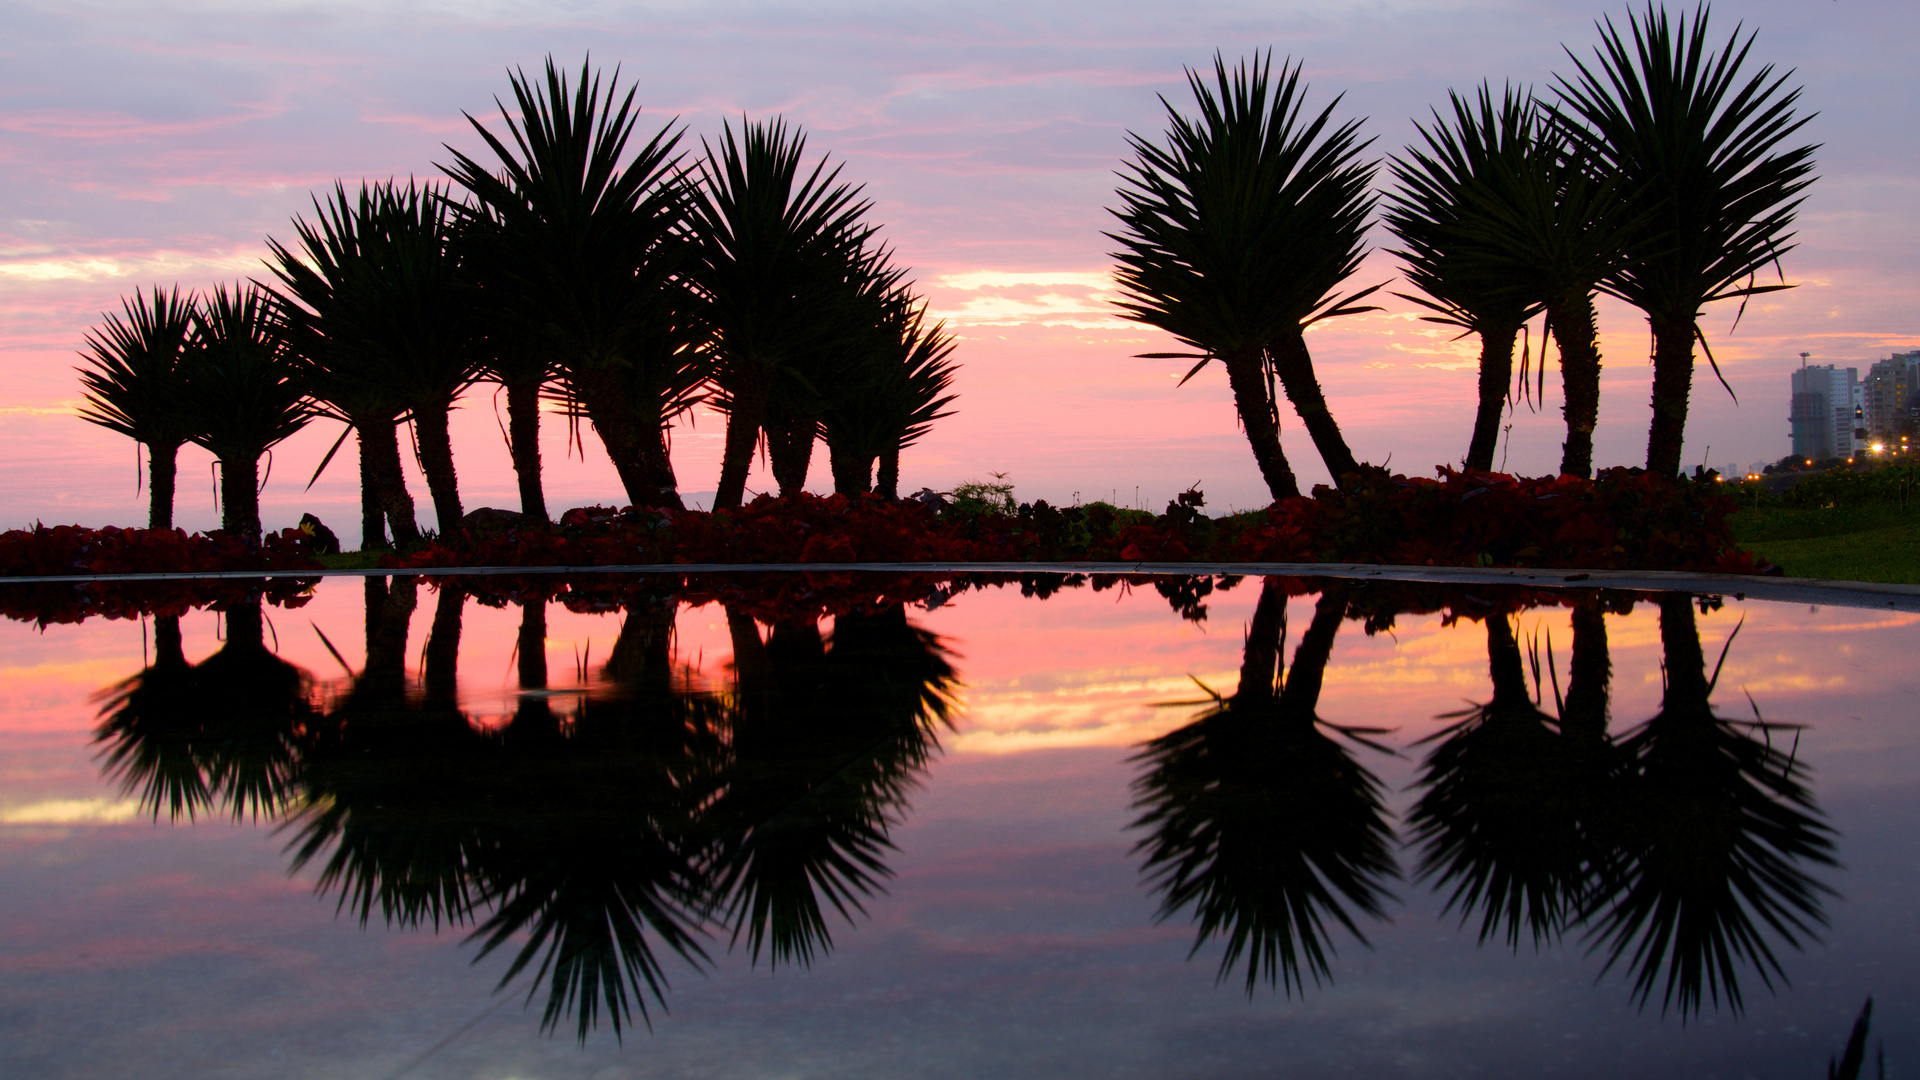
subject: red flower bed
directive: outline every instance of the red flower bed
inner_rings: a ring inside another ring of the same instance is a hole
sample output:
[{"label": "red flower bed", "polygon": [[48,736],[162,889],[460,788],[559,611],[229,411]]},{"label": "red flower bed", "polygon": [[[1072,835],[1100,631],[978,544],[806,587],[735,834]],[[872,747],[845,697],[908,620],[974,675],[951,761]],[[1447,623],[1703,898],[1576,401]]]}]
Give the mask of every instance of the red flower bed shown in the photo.
[{"label": "red flower bed", "polygon": [[1212,520],[1201,514],[1199,493],[1186,493],[1155,518],[1102,506],[1056,508],[1037,501],[1014,515],[983,515],[868,497],[761,498],[738,510],[705,513],[587,507],[569,511],[555,529],[448,539],[383,564],[397,568],[452,566],[583,566],[631,564],[1075,561],[1176,562],[1198,561],[1327,562],[1430,566],[1760,572],[1762,568],[1734,544],[1726,521],[1735,503],[1714,484],[1667,480],[1633,470],[1611,469],[1594,480],[1561,477],[1530,479],[1441,468],[1436,479],[1400,477],[1376,470],[1347,492],[1318,487],[1311,498],[1285,499],[1259,514]]},{"label": "red flower bed", "polygon": [[[1613,469],[1590,481],[1566,477],[1527,479],[1442,468],[1435,479],[1397,477],[1375,469],[1347,492],[1318,487],[1310,498],[1287,499],[1261,512],[1213,520],[1200,512],[1205,500],[1198,492],[1184,493],[1156,517],[1101,505],[1056,508],[1038,501],[1009,516],[865,496],[760,498],[742,509],[707,513],[585,507],[568,511],[553,528],[444,538],[408,555],[382,560],[391,569],[473,566],[600,566],[630,564],[743,564],[1045,562],[1323,562],[1437,566],[1762,572],[1751,556],[1735,546],[1726,522],[1735,502],[1714,484],[1667,480],[1631,470]],[[297,529],[284,530],[255,545],[221,533],[38,526],[0,534],[0,578],[242,570],[282,575],[318,569]],[[140,589],[140,596],[177,595],[172,601],[116,600],[103,587],[34,611],[141,613],[193,604],[205,588],[189,582],[177,590]],[[860,591],[849,579],[820,587],[808,577],[778,586],[799,607],[813,602],[804,593],[839,596]],[[588,595],[628,585],[582,583],[562,589],[568,603],[596,603]],[[515,588],[546,589],[528,580],[469,586],[482,595],[510,596]],[[871,602],[911,599],[904,593],[932,590],[931,578]],[[1199,604],[1199,597],[1168,596],[1178,606]]]}]

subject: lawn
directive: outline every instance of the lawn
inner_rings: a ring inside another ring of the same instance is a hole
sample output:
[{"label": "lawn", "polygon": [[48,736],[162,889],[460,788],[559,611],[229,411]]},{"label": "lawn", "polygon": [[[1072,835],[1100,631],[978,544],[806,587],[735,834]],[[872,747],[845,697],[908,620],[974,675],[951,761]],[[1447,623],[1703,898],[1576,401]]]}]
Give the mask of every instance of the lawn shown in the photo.
[{"label": "lawn", "polygon": [[1744,549],[1767,561],[1780,565],[1788,576],[1920,585],[1920,505],[1877,502],[1823,507],[1769,507],[1738,512],[1731,520],[1734,535]]}]

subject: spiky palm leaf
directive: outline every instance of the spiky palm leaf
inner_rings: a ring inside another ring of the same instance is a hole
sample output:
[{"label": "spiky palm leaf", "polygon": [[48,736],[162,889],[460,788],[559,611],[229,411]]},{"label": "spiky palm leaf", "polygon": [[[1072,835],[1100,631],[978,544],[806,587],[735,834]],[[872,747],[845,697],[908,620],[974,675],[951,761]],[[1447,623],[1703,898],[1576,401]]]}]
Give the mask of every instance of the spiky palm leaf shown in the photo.
[{"label": "spiky palm leaf", "polygon": [[696,278],[706,321],[713,331],[715,402],[728,413],[727,441],[715,507],[739,506],[753,449],[779,381],[805,375],[797,370],[806,357],[832,347],[848,333],[847,309],[859,296],[845,287],[851,270],[864,262],[873,228],[860,221],[871,205],[857,186],[839,181],[841,167],[823,158],[802,177],[806,137],[778,118],[769,122],[744,122],[739,136],[726,124],[717,145],[707,144],[691,215],[703,249]]},{"label": "spiky palm leaf", "polygon": [[1497,107],[1487,85],[1483,83],[1475,102],[1450,91],[1451,121],[1436,110],[1432,127],[1415,124],[1425,147],[1408,147],[1406,160],[1396,158],[1391,166],[1398,188],[1389,194],[1384,220],[1405,246],[1392,252],[1405,262],[1407,279],[1426,295],[1396,294],[1431,311],[1422,320],[1458,327],[1481,338],[1479,405],[1465,461],[1468,468],[1490,469],[1500,419],[1510,392],[1513,344],[1521,327],[1542,309],[1543,302],[1511,287],[1511,281],[1490,274],[1468,254],[1487,225],[1475,219],[1482,213],[1480,189],[1500,183],[1503,159],[1524,149],[1516,144],[1531,135],[1533,106],[1529,97],[1507,87]]},{"label": "spiky palm leaf", "polygon": [[1793,113],[1801,89],[1787,87],[1793,71],[1776,76],[1772,64],[1743,79],[1742,72],[1756,36],[1737,27],[1717,52],[1706,36],[1710,10],[1704,3],[1676,21],[1649,3],[1643,16],[1629,14],[1630,43],[1609,18],[1601,24],[1601,43],[1591,64],[1568,50],[1578,75],[1556,80],[1563,102],[1559,111],[1586,154],[1620,182],[1646,219],[1632,238],[1633,258],[1608,280],[1609,290],[1647,313],[1655,337],[1655,380],[1647,468],[1669,476],[1678,472],[1697,340],[1712,355],[1697,322],[1705,304],[1788,288],[1785,283],[1757,284],[1756,275],[1793,248],[1791,226],[1813,174],[1815,144],[1783,149],[1783,144],[1812,118]]},{"label": "spiky palm leaf", "polygon": [[258,460],[271,448],[301,430],[314,415],[300,371],[285,349],[275,300],[259,287],[217,287],[197,305],[194,331],[184,367],[195,442],[220,460],[224,528],[239,535],[257,537],[261,528],[258,513]]},{"label": "spiky palm leaf", "polygon": [[1119,305],[1128,317],[1166,331],[1199,353],[1189,378],[1216,357],[1227,367],[1240,418],[1275,498],[1298,493],[1280,446],[1271,377],[1278,374],[1337,482],[1356,467],[1321,397],[1301,331],[1323,319],[1372,309],[1357,302],[1379,287],[1339,293],[1365,254],[1364,235],[1375,197],[1368,191],[1375,165],[1361,160],[1360,121],[1331,126],[1338,96],[1316,115],[1305,119],[1300,66],[1283,63],[1277,84],[1269,81],[1270,54],[1229,71],[1220,55],[1215,58],[1212,85],[1195,69],[1186,72],[1200,115],[1189,119],[1165,101],[1169,124],[1165,147],[1133,134],[1116,216],[1124,227],[1108,237],[1122,245],[1116,277],[1126,298]]},{"label": "spiky palm leaf", "polygon": [[78,411],[83,419],[134,439],[148,448],[150,459],[150,528],[171,528],[176,450],[194,434],[186,400],[182,360],[191,331],[195,299],[192,294],[182,297],[177,288],[164,292],[156,285],[144,296],[138,292],[122,301],[124,317],[106,312],[102,327],[86,335],[85,367],[79,368],[85,402]]},{"label": "spiky palm leaf", "polygon": [[518,71],[510,74],[514,106],[499,105],[509,135],[504,140],[467,117],[494,156],[497,171],[450,147],[456,165],[442,169],[472,197],[460,210],[465,248],[498,317],[489,362],[493,377],[508,387],[515,428],[513,443],[524,505],[545,501],[538,484],[537,393],[551,366],[566,378],[568,401],[592,417],[635,505],[680,505],[662,433],[671,420],[697,403],[705,371],[704,330],[694,315],[682,276],[694,251],[684,228],[690,194],[681,179],[680,131],[670,122],[628,155],[637,121],[634,87],[620,93],[618,69],[604,84],[587,59],[573,85],[549,57],[541,83]]}]

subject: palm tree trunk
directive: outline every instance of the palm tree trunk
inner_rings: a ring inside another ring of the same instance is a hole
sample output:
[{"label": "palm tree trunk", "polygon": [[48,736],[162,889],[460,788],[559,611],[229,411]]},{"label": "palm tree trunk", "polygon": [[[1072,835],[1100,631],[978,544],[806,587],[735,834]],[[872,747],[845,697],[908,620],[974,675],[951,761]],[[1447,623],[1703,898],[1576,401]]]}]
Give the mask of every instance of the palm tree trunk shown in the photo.
[{"label": "palm tree trunk", "polygon": [[664,429],[657,416],[644,415],[644,405],[637,409],[619,372],[609,370],[598,370],[570,375],[569,382],[590,419],[619,475],[630,506],[682,508],[664,441]]},{"label": "palm tree trunk", "polygon": [[[360,438],[363,483],[371,484],[376,503],[390,525],[394,544],[404,550],[418,545],[421,539],[415,516],[414,503],[406,487],[398,443],[398,421],[391,417],[361,419],[355,422]],[[368,537],[379,539],[385,534],[376,524],[370,529],[363,520],[363,551]]]},{"label": "palm tree trunk", "polygon": [[365,552],[390,550],[385,527],[385,513],[381,498],[380,484],[373,456],[369,451],[367,435],[357,423],[355,428],[360,446],[359,467],[361,486],[361,508],[362,540],[358,550]]},{"label": "palm tree trunk", "polygon": [[1300,495],[1298,484],[1280,445],[1277,415],[1259,350],[1250,350],[1223,357],[1242,426],[1261,472],[1275,501]]},{"label": "palm tree trunk", "polygon": [[224,610],[226,649],[246,648],[259,651],[265,651],[264,615],[261,598],[255,596],[248,600],[237,602]]},{"label": "palm tree trunk", "polygon": [[361,674],[355,679],[353,694],[357,697],[381,701],[397,701],[405,694],[408,637],[411,619],[417,605],[418,578],[408,576],[394,576],[389,587],[385,578],[368,577],[364,586],[366,658]]},{"label": "palm tree trunk", "polygon": [[1489,669],[1493,690],[1493,705],[1525,708],[1530,705],[1521,652],[1506,613],[1492,613],[1485,618],[1488,646]]},{"label": "palm tree trunk", "polygon": [[667,430],[664,424],[654,424],[652,439],[642,440],[643,465],[649,475],[654,501],[651,505],[656,508],[679,510],[684,509],[684,504],[677,490],[677,478],[672,465],[667,439]]},{"label": "palm tree trunk", "polygon": [[829,463],[834,478],[834,493],[851,497],[872,491],[873,460],[830,438],[827,442],[829,453]]},{"label": "palm tree trunk", "polygon": [[742,504],[746,481],[768,402],[771,377],[758,368],[742,374],[732,390],[721,472],[713,504],[714,510],[738,508]]},{"label": "palm tree trunk", "polygon": [[1269,352],[1276,373],[1334,480],[1337,487],[1347,487],[1349,475],[1357,473],[1359,466],[1350,451],[1326,403],[1312,365],[1311,356],[1301,333],[1295,331],[1284,336]]},{"label": "palm tree trunk", "polygon": [[899,499],[899,469],[901,449],[896,441],[887,447],[879,456],[876,481],[874,488],[875,492],[884,498],[891,500]]},{"label": "palm tree trunk", "polygon": [[1694,319],[1650,318],[1655,342],[1652,402],[1653,416],[1649,431],[1647,471],[1670,478],[1680,473],[1693,367],[1693,345],[1696,332]]},{"label": "palm tree trunk", "polygon": [[544,690],[548,684],[548,672],[546,656],[546,602],[542,599],[533,599],[522,602],[523,613],[517,640],[518,677],[520,690]]},{"label": "palm tree trunk", "polygon": [[457,480],[452,454],[448,424],[450,403],[437,403],[413,409],[415,430],[419,443],[420,464],[425,475],[434,504],[440,536],[450,536],[459,531],[464,514],[457,489]]},{"label": "palm tree trunk", "polygon": [[154,668],[180,668],[186,665],[179,615],[155,615],[154,620]]},{"label": "palm tree trunk", "polygon": [[1709,694],[1709,686],[1691,596],[1686,594],[1666,594],[1659,601],[1662,650],[1666,680],[1666,690],[1663,696],[1662,712],[1670,712],[1689,707],[1705,709]]},{"label": "palm tree trunk", "polygon": [[816,420],[798,416],[784,409],[770,409],[762,424],[766,434],[771,468],[782,498],[791,498],[804,490],[818,428]]},{"label": "palm tree trunk", "polygon": [[452,582],[443,582],[440,588],[425,652],[424,685],[424,701],[431,706],[451,707],[457,702],[457,663],[464,603],[466,598],[464,591]]},{"label": "palm tree trunk", "polygon": [[1513,326],[1483,326],[1478,329],[1482,346],[1480,358],[1477,413],[1464,466],[1471,470],[1490,471],[1512,376],[1512,348],[1519,329]]},{"label": "palm tree trunk", "polygon": [[1234,702],[1270,704],[1275,698],[1279,667],[1279,651],[1285,635],[1287,594],[1284,584],[1278,577],[1262,578],[1261,591],[1254,613],[1246,631],[1238,687],[1234,696]]},{"label": "palm tree trunk", "polygon": [[1582,290],[1551,303],[1547,312],[1550,331],[1559,343],[1565,403],[1562,411],[1568,427],[1560,473],[1589,479],[1593,471],[1593,436],[1599,408],[1601,363],[1596,338],[1595,315],[1591,293]]},{"label": "palm tree trunk", "polygon": [[259,514],[258,491],[258,457],[235,453],[220,461],[220,486],[222,506],[222,529],[230,534],[255,541],[260,540],[262,529]]},{"label": "palm tree trunk", "polygon": [[149,444],[147,448],[149,456],[149,486],[150,494],[149,529],[171,529],[176,485],[178,443],[165,446]]},{"label": "palm tree trunk", "polygon": [[539,441],[539,392],[544,379],[536,378],[528,380],[518,380],[507,385],[510,452],[517,477],[524,525],[545,524],[550,520],[544,498]]},{"label": "palm tree trunk", "polygon": [[1604,612],[1597,601],[1581,601],[1572,608],[1572,650],[1569,681],[1562,723],[1563,733],[1591,740],[1603,737],[1606,729],[1611,666]]},{"label": "palm tree trunk", "polygon": [[1287,673],[1280,703],[1291,714],[1310,718],[1317,705],[1335,638],[1344,620],[1347,602],[1347,587],[1329,586],[1316,603],[1314,615],[1293,656],[1291,670]]}]

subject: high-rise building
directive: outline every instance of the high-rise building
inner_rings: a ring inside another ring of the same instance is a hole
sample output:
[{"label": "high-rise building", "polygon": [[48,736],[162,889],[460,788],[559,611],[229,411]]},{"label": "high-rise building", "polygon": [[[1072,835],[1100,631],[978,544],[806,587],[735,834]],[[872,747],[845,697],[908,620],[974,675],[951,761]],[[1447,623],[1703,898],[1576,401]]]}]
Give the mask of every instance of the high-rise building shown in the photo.
[{"label": "high-rise building", "polygon": [[1803,367],[1792,374],[1791,420],[1793,454],[1811,460],[1852,457],[1867,446],[1866,398],[1856,368],[1841,368],[1834,365],[1806,365],[1808,354],[1802,353]]},{"label": "high-rise building", "polygon": [[1873,364],[1862,383],[1865,399],[1865,415],[1870,441],[1888,443],[1897,442],[1915,394],[1920,391],[1920,350],[1893,354]]}]

